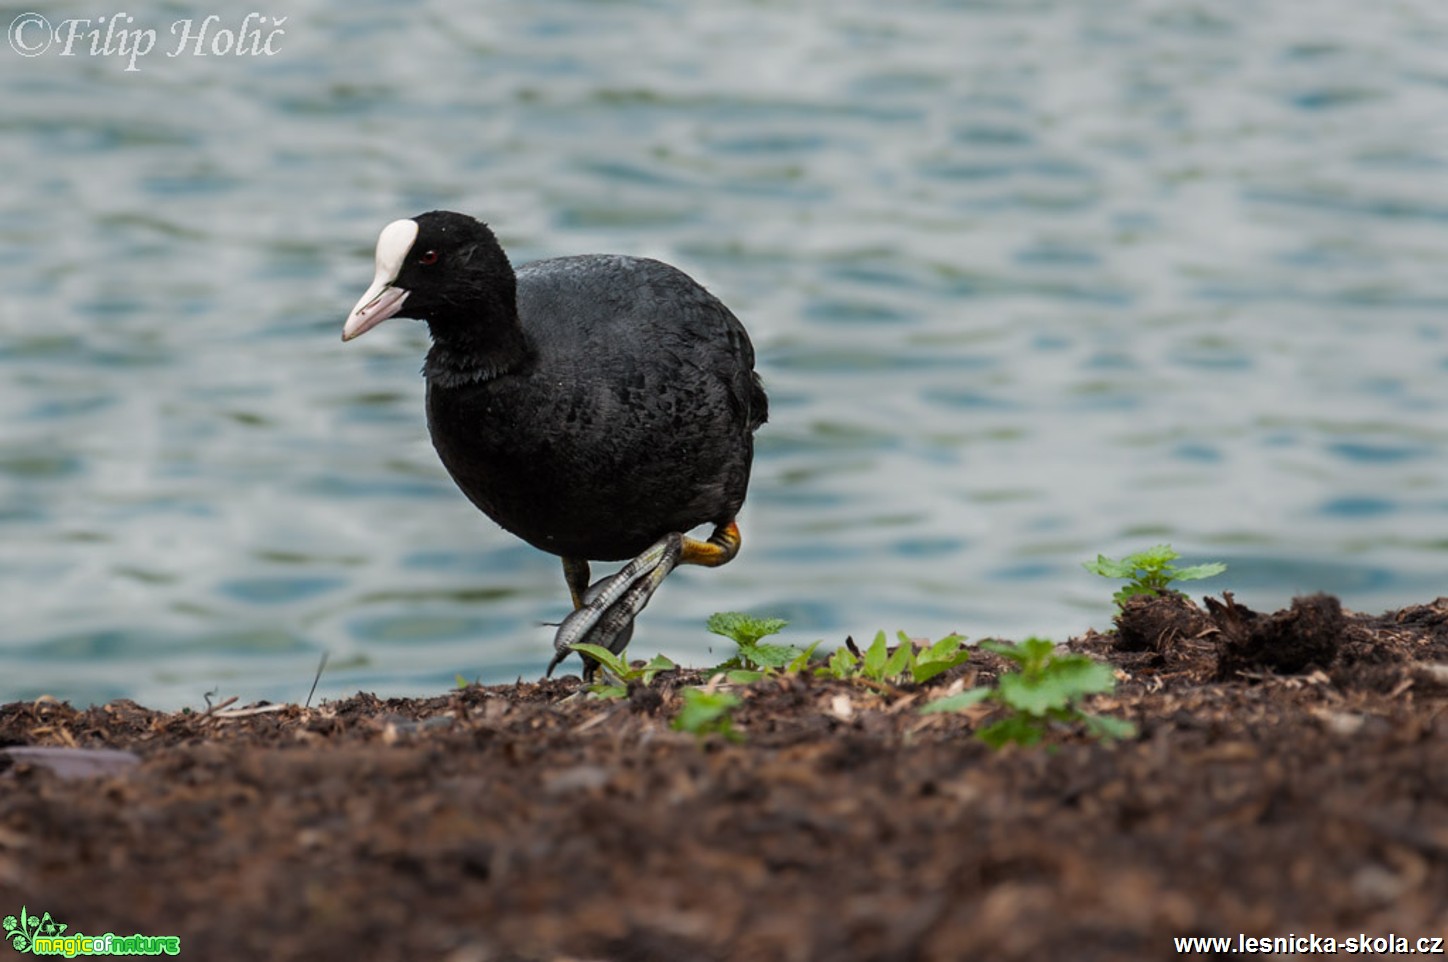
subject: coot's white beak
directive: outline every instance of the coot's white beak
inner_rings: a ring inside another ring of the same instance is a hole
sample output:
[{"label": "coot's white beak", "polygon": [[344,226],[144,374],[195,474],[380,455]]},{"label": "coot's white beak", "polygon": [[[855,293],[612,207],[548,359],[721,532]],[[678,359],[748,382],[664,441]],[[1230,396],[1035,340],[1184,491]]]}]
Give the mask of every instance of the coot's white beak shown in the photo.
[{"label": "coot's white beak", "polygon": [[359,336],[397,313],[410,292],[402,288],[391,286],[385,281],[375,280],[348,316],[342,334],[343,342]]},{"label": "coot's white beak", "polygon": [[366,332],[399,312],[410,292],[394,284],[402,269],[403,264],[415,241],[419,228],[415,220],[406,219],[392,222],[385,227],[379,236],[376,252],[376,271],[373,281],[347,317],[342,334],[343,341],[348,341]]}]

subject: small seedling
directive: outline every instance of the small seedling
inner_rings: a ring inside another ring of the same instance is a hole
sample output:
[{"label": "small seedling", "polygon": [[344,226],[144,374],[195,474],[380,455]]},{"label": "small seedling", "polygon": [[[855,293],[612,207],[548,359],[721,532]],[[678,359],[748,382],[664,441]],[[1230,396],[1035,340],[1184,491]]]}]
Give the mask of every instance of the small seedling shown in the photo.
[{"label": "small seedling", "polygon": [[806,666],[819,642],[806,649],[801,649],[796,646],[760,643],[762,639],[782,630],[789,622],[776,618],[760,618],[737,612],[726,612],[712,614],[707,623],[710,632],[729,639],[737,645],[737,651],[733,657],[709,670],[708,673],[724,672],[731,682],[748,683],[780,670],[797,671]]},{"label": "small seedling", "polygon": [[787,666],[785,670],[790,673],[798,673],[804,671],[810,666],[816,649],[822,644],[822,640],[818,640],[802,650],[797,648],[798,654]]},{"label": "small seedling", "polygon": [[673,730],[688,732],[702,739],[711,734],[717,734],[731,741],[743,741],[743,736],[732,727],[732,712],[742,702],[738,695],[727,692],[708,691],[700,688],[685,688],[681,693],[683,704],[681,710],[672,723]]},{"label": "small seedling", "polygon": [[587,691],[601,698],[614,699],[627,697],[629,683],[636,681],[648,686],[659,673],[675,669],[677,665],[665,656],[659,654],[640,667],[635,667],[624,657],[598,645],[580,643],[572,646],[574,650],[584,653],[598,663],[600,672],[604,675],[604,680],[591,682]]},{"label": "small seedling", "polygon": [[868,649],[858,653],[846,647],[837,649],[826,664],[816,673],[845,681],[857,677],[884,684],[896,684],[906,681],[919,685],[969,659],[969,649],[964,647],[965,636],[950,634],[924,649],[917,649],[912,639],[902,631],[897,633],[898,644],[893,653],[888,650],[885,632],[879,631]]},{"label": "small seedling", "polygon": [[1118,606],[1123,608],[1127,600],[1138,595],[1161,595],[1169,592],[1183,594],[1172,587],[1173,583],[1206,579],[1222,573],[1228,567],[1222,563],[1208,563],[1179,568],[1170,564],[1181,556],[1169,545],[1158,545],[1117,560],[1099,554],[1094,562],[1083,562],[1083,568],[1106,578],[1125,579],[1129,582],[1112,595]]},{"label": "small seedling", "polygon": [[1081,654],[1057,654],[1053,642],[1032,636],[1020,643],[982,642],[981,647],[1015,662],[1016,670],[1001,675],[995,688],[978,687],[926,704],[921,713],[956,712],[990,699],[1009,710],[1005,717],[979,730],[976,736],[994,749],[1010,743],[1032,746],[1044,737],[1052,722],[1083,724],[1091,735],[1099,739],[1127,738],[1135,735],[1135,726],[1123,720],[1084,712],[1078,703],[1088,695],[1110,693],[1115,687],[1113,668]]}]

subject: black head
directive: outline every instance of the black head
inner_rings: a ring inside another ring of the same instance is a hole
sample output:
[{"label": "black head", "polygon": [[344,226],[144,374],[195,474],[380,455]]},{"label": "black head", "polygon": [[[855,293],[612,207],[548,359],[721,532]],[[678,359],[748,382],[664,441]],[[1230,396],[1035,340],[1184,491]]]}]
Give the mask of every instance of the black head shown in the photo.
[{"label": "black head", "polygon": [[376,273],[372,283],[347,318],[342,340],[353,339],[392,316],[410,317],[427,321],[435,338],[496,326],[516,324],[515,280],[511,266],[489,227],[472,217],[449,211],[434,211],[388,224],[380,234],[376,251]]}]

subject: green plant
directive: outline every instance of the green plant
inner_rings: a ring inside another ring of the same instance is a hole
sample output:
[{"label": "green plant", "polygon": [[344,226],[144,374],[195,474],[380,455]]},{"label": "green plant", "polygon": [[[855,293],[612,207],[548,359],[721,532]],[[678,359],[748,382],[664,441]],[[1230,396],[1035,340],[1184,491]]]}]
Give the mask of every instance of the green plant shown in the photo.
[{"label": "green plant", "polygon": [[1123,607],[1129,598],[1140,595],[1157,595],[1169,592],[1181,593],[1172,587],[1172,583],[1206,579],[1222,573],[1228,567],[1222,563],[1208,563],[1179,568],[1170,564],[1181,556],[1171,546],[1163,544],[1155,546],[1117,560],[1099,554],[1096,560],[1082,563],[1085,569],[1107,578],[1125,579],[1129,582],[1112,595],[1118,606]]},{"label": "green plant", "polygon": [[1083,724],[1091,736],[1102,739],[1126,738],[1135,735],[1135,726],[1124,720],[1083,712],[1078,703],[1088,695],[1110,693],[1115,687],[1113,668],[1081,654],[1058,654],[1052,641],[1031,636],[1018,644],[983,641],[980,646],[1015,663],[1015,670],[1001,675],[995,688],[978,687],[926,704],[921,713],[957,712],[984,701],[994,701],[1008,710],[1006,716],[979,730],[976,736],[995,749],[1007,744],[1034,745],[1042,739],[1053,722]]},{"label": "green plant", "polygon": [[792,646],[761,643],[762,638],[779,633],[789,622],[776,618],[760,618],[737,612],[720,612],[710,616],[705,627],[712,633],[730,639],[738,646],[735,656],[718,666],[718,670],[741,669],[759,671],[767,671],[785,667],[798,656],[800,650]]},{"label": "green plant", "polygon": [[817,642],[803,649],[793,645],[765,644],[760,640],[787,627],[788,621],[776,618],[760,618],[737,612],[725,612],[712,614],[707,623],[708,631],[732,640],[737,647],[734,656],[705,672],[707,673],[724,672],[731,682],[747,684],[780,670],[798,672],[808,666],[814,652],[821,642]]},{"label": "green plant", "polygon": [[710,691],[700,688],[686,688],[681,691],[682,708],[671,724],[674,730],[688,732],[702,739],[711,734],[717,734],[731,741],[743,741],[743,736],[733,728],[732,712],[741,702],[739,696],[728,692]]},{"label": "green plant", "polygon": [[677,665],[672,660],[660,654],[641,666],[635,667],[624,657],[598,645],[579,643],[572,646],[574,650],[584,653],[597,662],[603,679],[589,683],[588,691],[601,698],[614,699],[627,697],[629,684],[636,681],[648,686],[659,673],[675,669]]},{"label": "green plant", "polygon": [[914,642],[902,631],[897,633],[898,644],[893,652],[889,652],[885,632],[879,631],[868,649],[861,652],[851,644],[836,650],[823,667],[816,670],[818,674],[844,680],[858,677],[883,684],[893,684],[905,681],[921,684],[968,660],[970,650],[964,646],[965,636],[950,634],[924,649],[917,649]]}]

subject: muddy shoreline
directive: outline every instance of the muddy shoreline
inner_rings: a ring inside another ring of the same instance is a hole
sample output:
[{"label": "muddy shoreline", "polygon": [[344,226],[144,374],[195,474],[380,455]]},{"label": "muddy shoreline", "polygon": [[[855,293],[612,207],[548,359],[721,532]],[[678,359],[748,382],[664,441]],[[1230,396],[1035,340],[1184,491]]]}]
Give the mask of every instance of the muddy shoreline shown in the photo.
[{"label": "muddy shoreline", "polygon": [[671,731],[681,687],[705,682],[697,673],[668,672],[622,701],[576,697],[577,679],[465,689],[430,698],[380,700],[365,694],[311,708],[161,714],[124,701],[82,710],[46,699],[0,706],[0,747],[112,749],[136,756],[96,775],[55,771],[57,752],[0,754],[0,915],[46,912],[73,932],[180,936],[182,955],[205,959],[694,960],[1133,959],[1174,957],[1173,936],[1448,936],[1448,599],[1374,616],[1349,613],[1320,595],[1268,616],[1247,611],[1223,596],[1204,606],[1161,598],[1132,604],[1115,633],[1083,635],[1064,644],[1116,667],[1117,692],[1092,699],[1091,710],[1134,721],[1138,737],[1111,744],[1063,727],[1041,748],[992,751],[971,736],[991,709],[922,717],[919,706],[954,686],[991,683],[1004,663],[985,651],[918,690],[794,675],[737,687],[739,743]]}]

